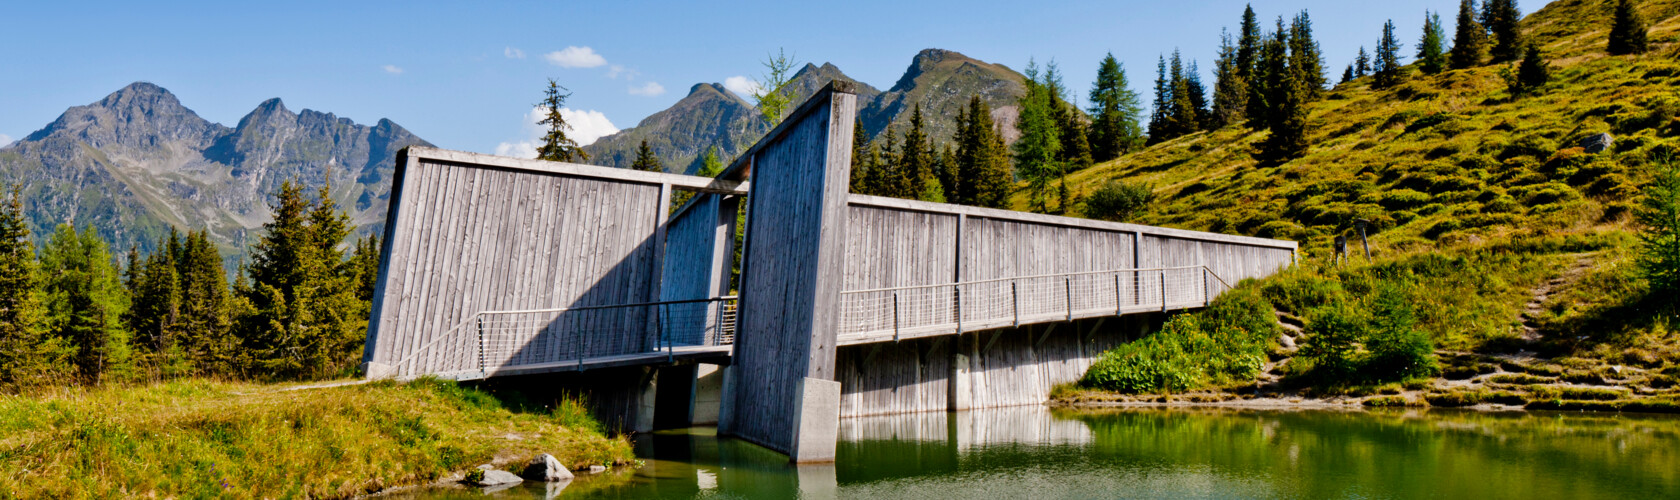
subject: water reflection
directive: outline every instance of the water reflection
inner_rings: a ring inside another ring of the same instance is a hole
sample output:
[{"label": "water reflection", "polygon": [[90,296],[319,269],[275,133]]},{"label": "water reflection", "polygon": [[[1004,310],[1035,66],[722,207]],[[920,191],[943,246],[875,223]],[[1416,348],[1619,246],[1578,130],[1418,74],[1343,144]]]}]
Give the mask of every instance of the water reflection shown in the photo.
[{"label": "water reflection", "polygon": [[[651,434],[637,438],[637,451],[647,466],[625,476],[581,477],[559,494],[560,498],[1036,498],[1151,497],[1182,498],[1680,498],[1680,420],[1666,416],[1430,411],[1378,413],[1317,411],[1173,410],[1151,409],[1075,412],[1026,408],[843,419],[835,465],[790,467],[782,456],[739,440],[717,439],[709,429]],[[549,491],[524,486],[501,494],[543,498]]]}]

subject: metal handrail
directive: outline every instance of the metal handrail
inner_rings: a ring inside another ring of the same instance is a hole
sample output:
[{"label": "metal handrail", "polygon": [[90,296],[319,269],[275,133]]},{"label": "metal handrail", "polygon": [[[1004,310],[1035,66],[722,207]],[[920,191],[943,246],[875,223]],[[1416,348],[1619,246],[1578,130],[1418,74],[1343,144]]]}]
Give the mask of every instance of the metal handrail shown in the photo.
[{"label": "metal handrail", "polygon": [[482,311],[474,314],[521,314],[555,312],[563,312],[620,308],[659,306],[677,304],[711,302],[726,302],[732,300],[736,300],[739,296],[731,295],[702,299],[692,299],[624,304],[620,304],[558,308],[518,310]]},{"label": "metal handrail", "polygon": [[1052,274],[1032,275],[957,282],[922,285],[910,285],[906,286],[842,291],[842,295],[878,292],[899,291],[932,288],[1014,281],[1058,277],[1070,277],[1131,272],[1158,272],[1202,268],[1212,275],[1228,288],[1233,288],[1209,268],[1204,265],[1190,265],[1184,266],[1152,268],[1122,269],[1099,271],[1088,271]]}]

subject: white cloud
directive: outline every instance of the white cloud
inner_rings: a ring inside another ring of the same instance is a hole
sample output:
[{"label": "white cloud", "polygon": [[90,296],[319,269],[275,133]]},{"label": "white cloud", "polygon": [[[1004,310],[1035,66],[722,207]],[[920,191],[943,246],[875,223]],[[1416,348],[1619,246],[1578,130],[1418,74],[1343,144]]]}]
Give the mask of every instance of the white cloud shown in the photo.
[{"label": "white cloud", "polygon": [[[561,115],[569,126],[568,136],[582,146],[591,144],[602,137],[613,134],[619,131],[602,112],[591,110],[576,110],[568,108],[561,108]],[[497,144],[495,155],[528,158],[535,158],[542,137],[546,132],[545,126],[539,123],[546,114],[545,108],[536,107],[523,116],[522,134],[525,139]]]},{"label": "white cloud", "polygon": [[754,93],[758,91],[760,86],[756,81],[744,76],[732,76],[725,79],[724,84],[725,88],[730,90],[744,98],[751,99]]},{"label": "white cloud", "polygon": [[521,50],[516,48],[510,47],[506,47],[504,50],[504,56],[511,59],[525,59],[525,53]]},{"label": "white cloud", "polygon": [[405,71],[403,69],[394,65],[385,65],[381,67],[387,73],[395,75],[401,74]]},{"label": "white cloud", "polygon": [[650,96],[657,96],[665,93],[665,88],[658,83],[650,81],[643,85],[630,87],[628,91],[631,95]]},{"label": "white cloud", "polygon": [[591,68],[603,66],[607,64],[606,60],[589,47],[569,46],[562,50],[548,53],[544,56],[547,61],[563,68]]},{"label": "white cloud", "polygon": [[614,64],[616,65],[610,65],[606,76],[611,79],[615,79],[621,76],[623,76],[626,80],[633,81],[640,75],[639,71]]},{"label": "white cloud", "polygon": [[13,138],[8,135],[4,134],[0,134],[0,147],[6,146],[13,142]]}]

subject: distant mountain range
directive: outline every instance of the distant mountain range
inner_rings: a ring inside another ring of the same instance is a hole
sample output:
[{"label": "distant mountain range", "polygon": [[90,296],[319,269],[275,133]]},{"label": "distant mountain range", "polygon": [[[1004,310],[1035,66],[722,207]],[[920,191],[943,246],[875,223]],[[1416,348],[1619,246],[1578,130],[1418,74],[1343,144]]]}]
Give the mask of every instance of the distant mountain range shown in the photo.
[{"label": "distant mountain range", "polygon": [[[860,119],[870,137],[878,137],[890,127],[902,134],[916,104],[921,104],[930,135],[938,143],[948,142],[954,130],[954,117],[973,95],[979,95],[992,107],[994,120],[1003,125],[1006,140],[1012,142],[1015,137],[1016,102],[1024,93],[1023,76],[1003,65],[983,62],[952,51],[927,48],[916,55],[902,77],[886,92],[853,79],[831,64],[806,64],[790,80],[794,104],[802,102],[832,80],[855,82],[858,91]],[[715,144],[726,162],[750,146],[769,129],[752,104],[715,83],[694,85],[687,96],[669,108],[653,114],[633,127],[602,138],[584,148],[598,165],[630,167],[642,140],[658,155],[668,171],[690,173],[698,170],[700,155]]]},{"label": "distant mountain range", "polygon": [[432,145],[387,119],[367,127],[329,113],[306,110],[294,114],[277,98],[263,102],[231,128],[202,119],[163,87],[138,81],[92,104],[70,108],[51,124],[0,150],[0,184],[21,186],[32,231],[39,237],[63,221],[96,227],[118,252],[135,245],[149,251],[172,225],[183,230],[208,228],[219,245],[240,250],[255,236],[249,231],[272,219],[266,200],[288,179],[317,190],[331,181],[333,198],[353,214],[354,223],[367,229],[383,223],[395,152],[408,145]]},{"label": "distant mountain range", "polygon": [[[395,152],[408,145],[433,145],[385,118],[368,127],[326,112],[288,110],[278,98],[262,102],[233,128],[208,121],[182,105],[172,93],[151,83],[135,82],[94,103],[70,108],[50,125],[0,149],[0,186],[21,185],[31,230],[41,238],[62,222],[95,226],[119,253],[134,245],[149,252],[172,226],[182,230],[207,228],[232,262],[256,237],[254,230],[272,218],[267,203],[283,181],[292,180],[314,190],[331,183],[331,196],[351,214],[362,235],[380,230],[384,220]],[[994,119],[1004,126],[1006,138],[1014,140],[1015,102],[1024,92],[1021,75],[1004,66],[979,61],[949,50],[928,49],[917,54],[903,76],[885,93],[848,77],[832,64],[803,66],[791,80],[795,103],[802,102],[832,80],[853,81],[859,91],[860,118],[867,133],[876,137],[891,127],[903,133],[915,103],[923,107],[931,137],[938,142],[949,141],[956,112],[973,95],[981,95],[993,108]],[[693,173],[705,149],[717,145],[726,163],[769,130],[753,105],[715,82],[694,85],[684,99],[631,127],[585,147],[595,164],[628,168],[644,138],[670,171]]]}]

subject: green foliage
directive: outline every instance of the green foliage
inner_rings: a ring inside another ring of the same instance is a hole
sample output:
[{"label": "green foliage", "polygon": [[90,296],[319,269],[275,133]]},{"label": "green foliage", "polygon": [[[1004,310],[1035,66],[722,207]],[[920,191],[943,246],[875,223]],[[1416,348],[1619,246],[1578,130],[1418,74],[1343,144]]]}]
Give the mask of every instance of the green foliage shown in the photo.
[{"label": "green foliage", "polygon": [[1146,210],[1154,199],[1153,187],[1141,184],[1130,184],[1120,181],[1111,181],[1092,193],[1085,201],[1085,216],[1089,218],[1122,222],[1129,221]]},{"label": "green foliage", "polygon": [[1449,66],[1454,69],[1464,69],[1480,66],[1485,56],[1487,41],[1487,32],[1477,19],[1473,0],[1461,0],[1456,19],[1453,46],[1448,55]]},{"label": "green foliage", "polygon": [[1047,80],[1041,80],[1036,63],[1030,62],[1024,71],[1026,92],[1019,102],[1019,115],[1017,127],[1022,134],[1013,145],[1016,171],[1027,183],[1030,210],[1039,213],[1049,213],[1050,182],[1061,175],[1065,167],[1059,160],[1062,146],[1056,120],[1056,99]]},{"label": "green foliage", "polygon": [[752,95],[756,105],[765,121],[773,128],[779,125],[792,104],[791,89],[786,88],[794,68],[799,64],[786,55],[784,50],[778,48],[778,53],[774,56],[767,55],[762,63],[767,72],[756,82],[757,86]]},{"label": "green foliage", "polygon": [[1644,228],[1639,237],[1641,243],[1638,264],[1653,293],[1659,297],[1667,297],[1670,307],[1680,306],[1680,269],[1680,167],[1665,157],[1652,164],[1652,181],[1644,187],[1639,209],[1635,213],[1638,221]]},{"label": "green foliage", "polygon": [[248,282],[235,291],[250,304],[252,312],[241,320],[240,332],[254,369],[265,375],[282,378],[305,378],[326,377],[348,372],[359,361],[369,305],[357,296],[359,285],[348,272],[352,266],[337,247],[346,238],[348,217],[338,210],[324,187],[315,201],[307,199],[300,188],[288,182],[283,185],[272,207],[275,220],[264,225],[265,233],[253,248]]},{"label": "green foliage", "polygon": [[1288,65],[1292,74],[1300,88],[1296,89],[1302,101],[1311,101],[1321,98],[1327,81],[1322,66],[1322,54],[1319,45],[1313,37],[1312,25],[1308,12],[1304,9],[1291,20],[1288,39],[1289,57]]},{"label": "green foliage", "polygon": [[[1141,102],[1137,93],[1129,88],[1124,66],[1110,53],[1100,62],[1095,82],[1089,94],[1092,123],[1089,132],[1089,139],[1093,160],[1106,161],[1116,158],[1141,146],[1143,133],[1140,129]],[[970,109],[971,114],[975,105],[971,102]],[[990,116],[985,116],[986,121],[990,123]],[[1225,68],[1231,72],[1235,68]],[[1227,37],[1227,50],[1230,41]]]},{"label": "green foliage", "polygon": [[1632,0],[1618,0],[1614,10],[1607,48],[1607,52],[1612,55],[1640,54],[1648,51],[1647,26],[1642,16]]},{"label": "green foliage", "polygon": [[1492,62],[1498,63],[1516,60],[1520,55],[1525,44],[1522,35],[1520,22],[1523,18],[1515,0],[1484,0],[1480,22],[1488,30],[1491,40],[1490,56]]},{"label": "green foliage", "polygon": [[663,172],[663,167],[659,159],[650,148],[645,138],[640,144],[635,161],[631,166],[633,170],[653,172]]},{"label": "green foliage", "polygon": [[1214,73],[1216,79],[1212,105],[1207,118],[1207,127],[1212,131],[1242,122],[1246,104],[1248,83],[1241,74],[1242,70],[1238,67],[1237,54],[1238,49],[1233,45],[1229,33],[1222,33],[1222,38]]},{"label": "green foliage", "polygon": [[1406,71],[1401,62],[1400,51],[1402,47],[1395,36],[1393,22],[1390,20],[1385,23],[1382,34],[1377,46],[1374,67],[1374,79],[1371,87],[1378,89],[1386,89],[1395,87],[1406,79]]},{"label": "green foliage", "polygon": [[135,379],[136,374],[129,336],[120,319],[128,306],[128,298],[119,281],[114,258],[107,249],[105,243],[90,226],[79,232],[66,223],[58,227],[46,243],[41,259],[47,310],[47,325],[50,335],[68,340],[74,351],[71,361],[82,383],[97,384],[108,381],[119,382]]},{"label": "green foliage", "polygon": [[1444,47],[1444,28],[1442,27],[1439,14],[1426,12],[1423,33],[1419,43],[1417,57],[1418,66],[1423,73],[1432,75],[1440,73],[1446,69],[1448,63],[1446,51]]},{"label": "green foliage", "polygon": [[35,387],[65,383],[69,380],[68,357],[73,350],[61,337],[47,335],[46,315],[40,288],[40,276],[33,246],[30,242],[28,225],[23,214],[19,187],[13,187],[5,200],[0,201],[0,392],[14,392]]},{"label": "green foliage", "polygon": [[1165,324],[1159,332],[1104,352],[1080,380],[1081,387],[1129,393],[1177,392],[1249,381],[1259,373],[1267,350],[1277,333],[1271,305],[1251,286],[1239,286],[1216,299],[1206,310],[1198,313],[1176,315]]},{"label": "green foliage", "polygon": [[561,93],[566,90],[554,80],[549,78],[547,87],[544,91],[544,99],[537,104],[544,112],[544,118],[538,123],[548,127],[542,139],[542,145],[537,148],[538,159],[551,161],[570,162],[574,161],[587,162],[590,158],[573,139],[566,135],[566,130],[571,128],[562,114],[566,99],[570,97],[570,93]]},{"label": "green foliage", "polygon": [[1526,49],[1520,62],[1516,66],[1515,72],[1506,67],[1501,69],[1500,76],[1504,79],[1511,94],[1516,95],[1521,95],[1537,93],[1550,79],[1550,64],[1543,59],[1538,48],[1530,46]]},{"label": "green foliage", "polygon": [[1000,132],[992,120],[990,107],[978,96],[972,96],[966,110],[958,114],[957,121],[956,151],[946,160],[953,164],[954,175],[952,179],[953,189],[947,190],[948,201],[952,203],[993,208],[1007,208],[1009,191],[1013,186],[1013,175],[1010,164],[1009,153]]}]

